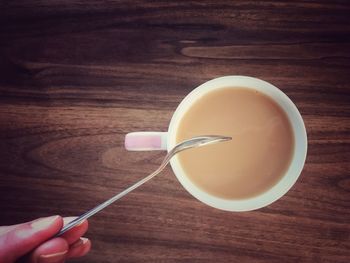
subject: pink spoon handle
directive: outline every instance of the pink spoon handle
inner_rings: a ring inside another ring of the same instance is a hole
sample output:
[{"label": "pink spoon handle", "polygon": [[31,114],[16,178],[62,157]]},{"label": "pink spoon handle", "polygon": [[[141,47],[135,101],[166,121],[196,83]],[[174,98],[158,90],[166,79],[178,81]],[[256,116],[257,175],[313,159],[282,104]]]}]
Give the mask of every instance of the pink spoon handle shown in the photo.
[{"label": "pink spoon handle", "polygon": [[125,148],[130,151],[145,151],[162,150],[166,150],[167,148],[167,132],[131,132],[133,133],[128,133],[125,137]]}]

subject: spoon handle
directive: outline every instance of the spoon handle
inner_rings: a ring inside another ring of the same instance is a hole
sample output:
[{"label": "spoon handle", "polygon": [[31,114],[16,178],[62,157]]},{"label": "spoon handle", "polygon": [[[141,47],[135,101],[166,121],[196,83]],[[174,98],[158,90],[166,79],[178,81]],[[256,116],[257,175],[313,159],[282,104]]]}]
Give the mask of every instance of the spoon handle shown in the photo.
[{"label": "spoon handle", "polygon": [[159,174],[166,166],[169,162],[173,155],[184,150],[189,149],[194,147],[198,147],[218,142],[227,141],[233,138],[224,136],[219,136],[213,135],[215,136],[201,136],[190,139],[178,144],[171,150],[167,154],[159,167],[154,172],[147,176],[128,188],[90,210],[81,215],[63,227],[56,236],[60,236],[67,231],[95,214],[132,191]]},{"label": "spoon handle", "polygon": [[158,169],[151,174],[147,176],[131,186],[104,202],[98,205],[92,209],[86,212],[70,222],[61,229],[57,235],[56,233],[56,237],[61,236],[61,235],[75,226],[79,224],[86,219],[90,218],[92,216],[108,206],[114,202],[140,186],[148,181],[157,175],[163,170],[167,163],[168,162],[165,162],[167,158],[166,158]]}]

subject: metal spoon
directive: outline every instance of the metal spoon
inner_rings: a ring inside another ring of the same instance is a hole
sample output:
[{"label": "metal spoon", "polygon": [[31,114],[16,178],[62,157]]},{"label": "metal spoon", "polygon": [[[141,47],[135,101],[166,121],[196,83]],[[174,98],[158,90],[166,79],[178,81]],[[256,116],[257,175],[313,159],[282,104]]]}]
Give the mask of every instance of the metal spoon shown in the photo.
[{"label": "metal spoon", "polygon": [[72,221],[65,225],[56,236],[59,236],[80,223],[84,220],[92,216],[114,202],[140,186],[154,177],[160,173],[166,166],[174,155],[182,151],[192,148],[199,147],[219,142],[227,141],[232,139],[231,137],[211,135],[209,136],[202,136],[191,138],[193,139],[186,140],[176,145],[173,149],[168,152],[160,166],[152,173],[144,178],[133,185],[126,189],[104,202],[90,210],[86,212]]}]

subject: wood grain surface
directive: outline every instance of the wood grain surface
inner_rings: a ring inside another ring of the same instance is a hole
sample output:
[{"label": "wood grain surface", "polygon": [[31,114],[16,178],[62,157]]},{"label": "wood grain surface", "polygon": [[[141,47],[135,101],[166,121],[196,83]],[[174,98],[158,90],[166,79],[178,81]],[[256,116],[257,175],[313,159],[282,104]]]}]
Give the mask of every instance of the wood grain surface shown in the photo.
[{"label": "wood grain surface", "polygon": [[275,84],[294,101],[303,116],[308,133],[309,145],[306,165],[298,182],[283,198],[267,207],[256,211],[241,213],[229,213],[209,207],[196,200],[182,188],[169,168],[161,175],[91,219],[88,235],[94,245],[91,253],[75,262],[324,262],[350,262],[350,34],[350,1],[92,1],[66,0],[56,1],[15,0],[0,2],[0,225],[14,224],[51,214],[78,215],[133,183],[155,169],[161,162],[165,152],[126,152],[123,143],[125,134],[132,131],[166,131],[171,117],[179,102],[196,86],[215,77],[226,75],[246,75],[260,78]]}]

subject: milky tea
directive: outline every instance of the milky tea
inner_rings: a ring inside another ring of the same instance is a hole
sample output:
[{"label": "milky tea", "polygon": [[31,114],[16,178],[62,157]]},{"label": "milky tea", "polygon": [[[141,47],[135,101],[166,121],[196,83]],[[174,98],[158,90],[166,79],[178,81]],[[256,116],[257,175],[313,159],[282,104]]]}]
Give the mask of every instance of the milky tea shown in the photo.
[{"label": "milky tea", "polygon": [[206,93],[193,104],[184,115],[181,120],[176,133],[176,141],[180,142],[198,135],[218,135],[231,136],[233,140],[185,151],[178,154],[179,161],[186,175],[193,183],[206,192],[217,197],[228,199],[244,199],[257,196],[274,186],[283,176],[287,170],[292,159],[294,148],[294,137],[291,125],[286,114],[278,104],[267,96],[253,89],[234,87],[224,87]]}]

